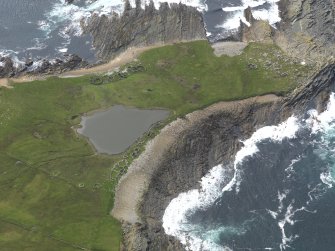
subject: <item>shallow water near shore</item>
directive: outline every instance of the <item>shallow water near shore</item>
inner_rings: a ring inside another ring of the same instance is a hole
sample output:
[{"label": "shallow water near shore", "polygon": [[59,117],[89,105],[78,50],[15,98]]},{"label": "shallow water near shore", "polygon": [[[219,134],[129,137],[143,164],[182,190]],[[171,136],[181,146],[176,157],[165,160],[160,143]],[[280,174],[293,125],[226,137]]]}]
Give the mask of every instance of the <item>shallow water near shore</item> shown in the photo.
[{"label": "shallow water near shore", "polygon": [[81,124],[82,127],[77,130],[79,133],[87,137],[99,153],[112,154],[118,154],[123,152],[130,146],[140,137],[149,130],[152,125],[167,118],[169,114],[169,111],[160,109],[150,110],[145,110],[116,105],[105,111],[100,111],[88,116],[83,116]]}]

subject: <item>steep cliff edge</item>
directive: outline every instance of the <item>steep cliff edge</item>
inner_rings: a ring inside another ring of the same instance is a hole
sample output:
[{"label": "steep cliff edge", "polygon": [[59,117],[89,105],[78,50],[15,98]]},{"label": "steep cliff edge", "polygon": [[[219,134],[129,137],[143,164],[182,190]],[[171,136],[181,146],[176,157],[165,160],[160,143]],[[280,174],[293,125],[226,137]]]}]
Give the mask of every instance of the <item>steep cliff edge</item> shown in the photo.
[{"label": "steep cliff edge", "polygon": [[124,13],[120,16],[115,13],[113,16],[102,16],[94,15],[85,23],[81,23],[85,32],[93,35],[93,43],[98,52],[98,57],[105,60],[111,59],[123,52],[128,48],[133,47],[140,47],[157,44],[164,44],[183,41],[189,41],[193,40],[206,39],[206,35],[201,13],[194,8],[181,4],[161,4],[157,10],[152,2],[142,10],[140,1],[137,1],[136,9],[126,5]]},{"label": "steep cliff edge", "polygon": [[[240,141],[249,137],[254,131],[263,126],[277,124],[283,121],[293,114],[300,115],[312,108],[316,108],[321,111],[325,108],[330,92],[335,90],[335,65],[331,64],[323,69],[306,84],[285,97],[278,97],[271,95],[239,101],[218,103],[203,110],[197,111],[187,115],[184,119],[180,119],[165,127],[159,135],[149,143],[144,153],[130,167],[128,173],[119,183],[119,191],[123,185],[128,187],[127,192],[130,197],[135,200],[134,194],[138,192],[141,196],[140,201],[135,208],[126,204],[126,214],[122,215],[113,210],[113,215],[123,221],[124,237],[123,250],[165,250],[176,251],[185,249],[177,240],[165,234],[162,225],[162,219],[165,209],[172,199],[178,196],[180,192],[185,192],[198,186],[198,181],[213,167],[219,164],[226,166],[233,176],[232,164],[234,156],[241,147]],[[145,180],[141,186],[137,186],[136,181],[142,176],[146,176]],[[120,206],[118,201],[116,199],[116,207]]]},{"label": "steep cliff edge", "polygon": [[278,23],[277,28],[272,27],[264,21],[256,20],[252,17],[251,10],[248,8],[245,12],[246,19],[252,26],[241,23],[241,39],[246,42],[254,41],[275,43],[291,56],[300,59],[302,62],[319,65],[320,67],[335,61],[335,2],[332,0],[317,1],[313,0],[281,0],[279,3],[280,14],[282,21]]},{"label": "steep cliff edge", "polygon": [[313,0],[281,0],[279,4],[282,18],[279,29],[275,37],[275,42],[285,50],[290,53],[302,59],[321,62],[334,62],[335,58],[335,2],[332,0],[317,1]]},{"label": "steep cliff edge", "polygon": [[[109,16],[94,14],[85,22],[84,17],[81,23],[84,33],[91,34],[93,38],[93,44],[97,51],[97,58],[105,61],[109,61],[128,49],[132,47],[144,47],[148,46],[170,44],[176,42],[206,39],[206,34],[201,13],[195,8],[181,4],[174,4],[162,3],[157,10],[152,2],[143,9],[141,6],[141,1],[136,1],[137,6],[133,9],[129,3],[125,5],[125,10],[120,16],[115,13]],[[78,56],[73,54],[62,59],[33,61],[29,61],[22,65],[16,66],[10,57],[0,57],[0,78],[17,77],[28,74],[33,75],[44,75],[57,74],[72,70],[86,67],[90,67],[90,64]],[[65,4],[72,4],[73,1],[68,0]]]},{"label": "steep cliff edge", "polygon": [[[250,42],[275,43],[289,55],[298,59],[303,63],[315,65],[319,72],[308,82],[298,88],[286,97],[280,97],[268,96],[233,102],[219,103],[206,109],[189,114],[184,120],[178,120],[162,130],[161,134],[150,143],[141,157],[129,167],[130,172],[120,181],[119,186],[128,186],[127,195],[137,195],[133,199],[140,197],[139,203],[123,204],[116,200],[113,216],[123,221],[124,237],[123,250],[164,250],[177,251],[186,249],[175,238],[166,235],[162,226],[162,219],[165,209],[173,198],[180,194],[198,186],[198,181],[215,165],[222,164],[232,171],[232,165],[233,157],[241,147],[240,140],[247,138],[260,127],[277,124],[293,114],[303,114],[307,109],[316,108],[320,111],[324,109],[329,97],[329,92],[335,90],[335,72],[334,57],[335,53],[334,4],[332,0],[321,1],[305,0],[297,0],[293,1],[281,0],[280,7],[282,20],[276,28],[271,26],[267,22],[254,19],[250,8],[246,9],[245,16],[250,25],[241,22],[240,34],[242,42]],[[134,185],[141,175],[145,178],[140,186]]]}]

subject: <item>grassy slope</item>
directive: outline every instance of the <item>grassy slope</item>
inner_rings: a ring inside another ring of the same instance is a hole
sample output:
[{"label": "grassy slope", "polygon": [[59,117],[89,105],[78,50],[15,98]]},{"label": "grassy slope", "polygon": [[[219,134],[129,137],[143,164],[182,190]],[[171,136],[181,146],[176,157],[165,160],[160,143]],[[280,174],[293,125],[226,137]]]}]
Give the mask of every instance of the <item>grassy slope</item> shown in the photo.
[{"label": "grassy slope", "polygon": [[[131,154],[135,148],[143,148],[143,142],[131,148],[122,156],[108,156],[96,155],[86,141],[75,134],[71,127],[79,122],[78,115],[88,111],[117,104],[122,104],[146,108],[155,107],[164,107],[173,111],[170,120],[178,116],[221,100],[230,100],[268,93],[283,93],[293,88],[296,82],[295,71],[307,72],[303,66],[288,63],[276,54],[281,53],[275,46],[251,44],[240,57],[229,58],[224,56],[219,58],[213,55],[211,47],[205,41],[199,41],[154,49],[143,54],[140,59],[147,71],[134,74],[123,80],[99,86],[89,85],[89,77],[66,79],[51,78],[45,81],[38,81],[26,84],[17,84],[14,89],[0,89],[0,246],[3,251],[32,250],[76,250],[81,247],[93,250],[118,250],[121,237],[120,224],[108,215],[113,199],[113,188],[117,182],[119,170],[124,169],[131,160]],[[268,59],[278,63],[281,69],[265,70],[265,64]],[[251,62],[257,65],[257,69],[252,70],[247,67]],[[289,73],[286,77],[279,77],[280,72]],[[144,139],[151,137],[147,134]]]}]

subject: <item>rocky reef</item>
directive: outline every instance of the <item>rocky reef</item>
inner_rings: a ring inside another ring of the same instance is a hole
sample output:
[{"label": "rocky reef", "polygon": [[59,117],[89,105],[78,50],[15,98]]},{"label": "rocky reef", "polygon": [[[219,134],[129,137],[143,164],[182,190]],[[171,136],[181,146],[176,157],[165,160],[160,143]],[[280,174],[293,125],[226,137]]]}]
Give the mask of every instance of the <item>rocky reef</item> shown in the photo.
[{"label": "rocky reef", "polygon": [[105,60],[111,59],[123,52],[128,48],[133,47],[140,47],[161,44],[166,44],[175,42],[197,40],[202,39],[206,39],[206,35],[203,21],[201,13],[194,8],[181,4],[174,4],[162,3],[157,10],[152,1],[143,10],[141,6],[141,1],[136,1],[136,7],[132,8],[126,1],[124,13],[120,16],[115,13],[111,16],[104,16],[94,15],[86,22],[82,22],[82,26],[85,32],[93,35],[93,43],[98,52],[98,57]]}]

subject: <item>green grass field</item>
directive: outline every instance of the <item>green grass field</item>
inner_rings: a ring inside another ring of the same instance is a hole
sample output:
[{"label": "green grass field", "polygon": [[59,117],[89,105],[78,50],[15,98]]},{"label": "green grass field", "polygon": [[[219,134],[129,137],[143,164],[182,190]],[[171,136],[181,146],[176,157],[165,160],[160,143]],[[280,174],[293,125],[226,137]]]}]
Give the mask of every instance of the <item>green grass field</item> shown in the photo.
[{"label": "green grass field", "polygon": [[[242,55],[231,58],[226,56],[215,57],[210,46],[204,40],[195,42],[178,44],[150,50],[140,56],[139,61],[145,67],[144,71],[132,74],[125,79],[101,85],[90,85],[90,76],[75,78],[61,79],[53,77],[46,80],[14,85],[13,89],[0,88],[0,251],[27,251],[118,250],[121,239],[121,225],[109,215],[113,202],[113,189],[120,175],[124,172],[131,161],[143,148],[145,141],[159,131],[159,126],[122,155],[109,156],[96,154],[86,140],[78,136],[71,127],[78,124],[83,113],[117,104],[147,108],[161,107],[172,110],[171,115],[165,123],[194,110],[204,107],[221,100],[231,100],[269,93],[283,94],[292,89],[310,71],[307,67],[292,63],[274,45],[250,44]],[[297,71],[302,75],[297,79]],[[250,68],[251,63],[257,67]],[[268,67],[270,59],[272,67]]]}]

